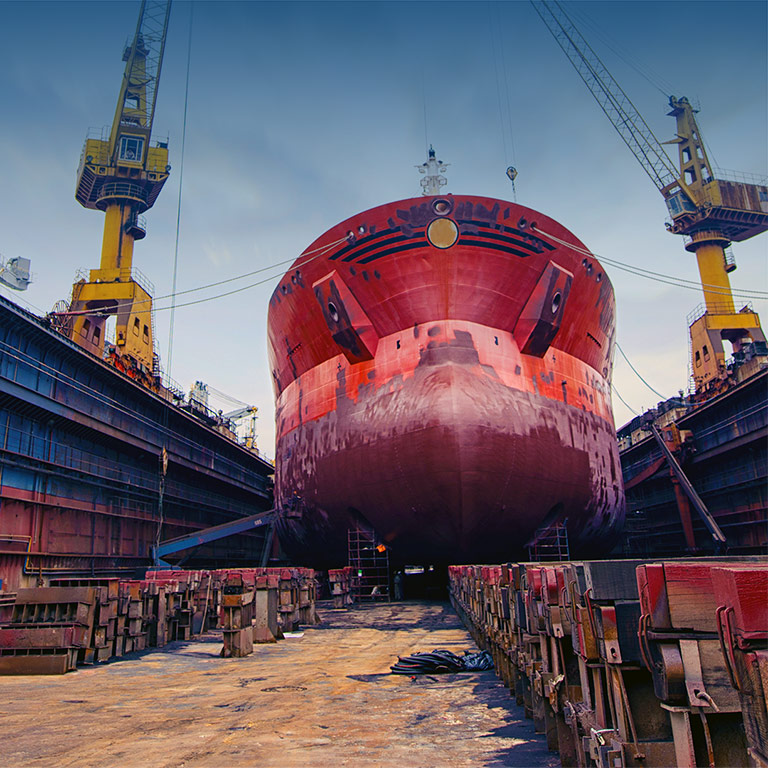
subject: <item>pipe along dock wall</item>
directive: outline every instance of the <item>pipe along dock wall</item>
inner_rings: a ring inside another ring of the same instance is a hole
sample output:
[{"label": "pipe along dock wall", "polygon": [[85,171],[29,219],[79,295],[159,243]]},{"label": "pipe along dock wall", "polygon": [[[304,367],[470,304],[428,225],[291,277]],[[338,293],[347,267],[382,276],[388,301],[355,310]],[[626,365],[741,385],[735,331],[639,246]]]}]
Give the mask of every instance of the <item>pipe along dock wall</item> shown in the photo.
[{"label": "pipe along dock wall", "polygon": [[768,561],[764,558],[724,559],[648,561],[629,560],[453,566],[449,568],[451,602],[479,646],[492,652],[496,671],[540,732],[545,733],[550,750],[559,752],[563,766],[614,768],[626,766],[663,767],[728,766],[768,767]]}]

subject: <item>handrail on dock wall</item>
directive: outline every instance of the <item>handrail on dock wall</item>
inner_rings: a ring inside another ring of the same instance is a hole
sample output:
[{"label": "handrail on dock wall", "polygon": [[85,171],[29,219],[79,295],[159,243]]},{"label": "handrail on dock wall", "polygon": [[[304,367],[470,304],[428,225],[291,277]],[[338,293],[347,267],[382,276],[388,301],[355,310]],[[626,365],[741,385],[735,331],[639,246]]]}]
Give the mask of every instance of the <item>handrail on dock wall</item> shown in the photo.
[{"label": "handrail on dock wall", "polygon": [[0,541],[7,541],[11,542],[20,541],[26,541],[27,545],[26,556],[24,564],[22,567],[22,571],[24,575],[30,575],[28,570],[29,566],[29,560],[31,553],[32,537],[31,535],[11,534],[6,534],[0,533]]}]

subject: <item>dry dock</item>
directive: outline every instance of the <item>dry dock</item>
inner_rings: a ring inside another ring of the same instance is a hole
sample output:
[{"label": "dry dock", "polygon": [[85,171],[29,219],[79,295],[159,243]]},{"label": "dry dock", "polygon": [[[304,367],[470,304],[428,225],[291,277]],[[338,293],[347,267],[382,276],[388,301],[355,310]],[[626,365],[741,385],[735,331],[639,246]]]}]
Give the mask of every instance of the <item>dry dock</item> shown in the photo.
[{"label": "dry dock", "polygon": [[179,768],[183,766],[278,766],[282,768],[343,765],[427,768],[498,766],[559,766],[559,761],[492,671],[411,678],[388,673],[397,656],[444,647],[458,653],[477,648],[448,604],[408,602],[336,610],[320,605],[321,624],[275,644],[257,646],[253,654],[244,658],[220,659],[221,633],[212,632],[195,641],[173,643],[165,647],[56,677],[6,677],[1,680],[0,731],[4,766],[152,766],[156,768]]}]

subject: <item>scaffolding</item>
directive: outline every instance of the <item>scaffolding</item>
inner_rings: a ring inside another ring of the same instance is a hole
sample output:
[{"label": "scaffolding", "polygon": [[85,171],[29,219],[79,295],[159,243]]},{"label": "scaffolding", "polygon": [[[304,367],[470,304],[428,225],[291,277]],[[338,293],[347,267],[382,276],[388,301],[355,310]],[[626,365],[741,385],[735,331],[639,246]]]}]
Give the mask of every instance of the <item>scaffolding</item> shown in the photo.
[{"label": "scaffolding", "polygon": [[528,552],[529,560],[534,562],[551,561],[566,561],[570,559],[569,545],[566,524],[563,522],[538,529],[528,546]]},{"label": "scaffolding", "polygon": [[377,541],[374,530],[358,527],[348,530],[348,550],[349,564],[352,569],[352,582],[351,586],[352,598],[354,602],[390,602],[390,583],[389,554],[388,549]]}]

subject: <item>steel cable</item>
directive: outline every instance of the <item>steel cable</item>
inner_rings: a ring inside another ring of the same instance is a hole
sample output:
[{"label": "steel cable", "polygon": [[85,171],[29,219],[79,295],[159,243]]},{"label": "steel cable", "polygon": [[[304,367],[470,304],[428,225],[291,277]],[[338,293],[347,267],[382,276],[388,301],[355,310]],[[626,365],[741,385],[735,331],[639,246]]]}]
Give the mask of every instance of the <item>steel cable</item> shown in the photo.
[{"label": "steel cable", "polygon": [[175,314],[175,298],[177,285],[180,230],[180,223],[182,204],[183,178],[187,124],[190,72],[192,34],[193,26],[194,3],[190,3],[190,13],[188,37],[188,46],[186,68],[186,75],[185,96],[182,127],[182,136],[179,181],[179,188],[177,208],[174,259],[173,261],[172,294],[174,300],[172,304],[169,325],[168,353],[167,362],[167,373],[171,377]]},{"label": "steel cable", "polygon": [[[280,266],[297,261],[295,257],[290,258],[237,276],[170,294],[162,295],[150,300],[158,301],[203,290],[226,284],[274,269]],[[214,296],[185,303],[172,305],[177,308],[205,302],[228,296],[269,282],[283,273],[279,273],[237,289]],[[297,269],[321,257],[340,244],[348,241],[348,235],[333,242],[301,254],[298,258],[312,254],[310,258],[295,265]],[[96,310],[80,310],[72,312],[52,313],[58,316],[74,316],[78,315],[101,316],[112,314],[111,312],[100,312]],[[171,305],[164,307],[155,307],[155,311],[162,311],[171,309]],[[136,302],[131,306],[136,307],[149,302],[145,301]]]},{"label": "steel cable", "polygon": [[761,300],[768,300],[768,292],[748,289],[734,289],[730,292],[721,290],[723,286],[717,286],[667,275],[627,264],[592,252],[587,249],[568,242],[537,227],[531,227],[534,231],[560,244],[573,250],[582,255],[593,258],[627,272],[673,286],[695,290],[703,289],[710,293],[726,296],[737,296],[748,299]]}]

